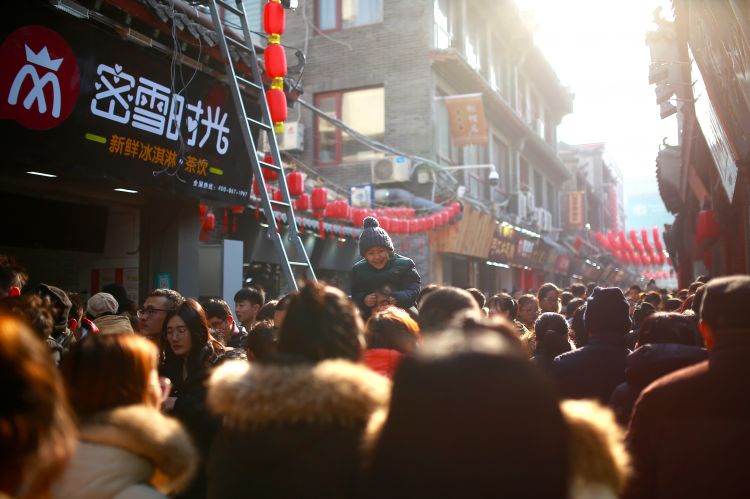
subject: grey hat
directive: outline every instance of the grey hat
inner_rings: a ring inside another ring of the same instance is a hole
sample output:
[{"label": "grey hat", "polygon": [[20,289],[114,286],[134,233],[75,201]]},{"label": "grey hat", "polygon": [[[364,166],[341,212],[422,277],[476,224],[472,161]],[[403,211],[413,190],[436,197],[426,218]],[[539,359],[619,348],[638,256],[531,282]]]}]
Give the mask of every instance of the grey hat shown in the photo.
[{"label": "grey hat", "polygon": [[116,314],[118,309],[118,303],[112,295],[108,293],[100,292],[92,296],[87,303],[87,314],[94,319],[107,314]]},{"label": "grey hat", "polygon": [[386,248],[392,253],[394,250],[393,244],[387,232],[382,228],[381,228],[377,219],[373,217],[366,217],[363,222],[364,228],[360,236],[359,243],[359,249],[360,255],[364,257],[365,254],[370,248],[378,246]]}]

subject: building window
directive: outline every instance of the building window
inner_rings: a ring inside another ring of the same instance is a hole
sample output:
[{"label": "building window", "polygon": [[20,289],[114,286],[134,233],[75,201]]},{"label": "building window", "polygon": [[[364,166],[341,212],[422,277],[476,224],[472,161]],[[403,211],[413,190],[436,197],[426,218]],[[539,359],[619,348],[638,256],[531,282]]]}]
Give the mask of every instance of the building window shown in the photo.
[{"label": "building window", "polygon": [[465,54],[467,61],[472,68],[477,71],[482,71],[482,56],[481,39],[478,30],[467,30],[465,41]]},{"label": "building window", "polygon": [[534,181],[533,190],[535,201],[534,205],[538,208],[540,207],[544,207],[544,184],[542,175],[538,171],[534,170],[533,173],[533,177]]},{"label": "building window", "polygon": [[316,19],[318,27],[322,30],[327,31],[333,31],[383,22],[383,0],[317,0],[316,5]]},{"label": "building window", "polygon": [[[384,138],[385,126],[385,115],[384,92],[383,86],[342,92],[334,92],[319,94],[315,96],[316,107],[337,118],[353,129],[371,139],[382,142]],[[341,162],[367,160],[380,155],[351,136],[321,117],[316,116],[315,120],[316,140],[316,164],[337,164]]]},{"label": "building window", "polygon": [[497,39],[493,39],[490,48],[491,51],[489,65],[489,80],[491,88],[502,95],[505,95],[506,89],[506,74],[505,76],[503,65],[505,61],[505,53],[503,48]]},{"label": "building window", "polygon": [[510,174],[508,166],[509,162],[509,149],[507,145],[496,136],[493,135],[492,142],[492,164],[494,164],[500,180],[496,188],[499,192],[507,192],[507,187],[510,181]]},{"label": "building window", "polygon": [[448,0],[434,0],[434,45],[436,49],[447,49],[451,47],[451,41],[452,37],[450,23],[449,11],[450,1]]},{"label": "building window", "polygon": [[435,101],[436,111],[436,152],[438,157],[441,162],[451,164],[454,160],[454,154],[450,129],[449,116],[445,100],[446,93],[437,88]]}]

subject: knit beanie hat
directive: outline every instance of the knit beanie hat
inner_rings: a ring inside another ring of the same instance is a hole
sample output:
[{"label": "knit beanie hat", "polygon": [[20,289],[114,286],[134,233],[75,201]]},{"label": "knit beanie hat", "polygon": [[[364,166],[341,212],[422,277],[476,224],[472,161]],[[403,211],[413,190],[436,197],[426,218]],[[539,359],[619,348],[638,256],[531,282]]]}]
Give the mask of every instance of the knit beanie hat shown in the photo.
[{"label": "knit beanie hat", "polygon": [[382,228],[381,228],[377,219],[373,217],[366,217],[363,222],[364,228],[360,236],[359,243],[359,249],[360,255],[364,257],[365,253],[372,247],[380,246],[385,248],[392,252],[394,251],[394,246],[387,232]]},{"label": "knit beanie hat", "polygon": [[614,287],[606,288],[596,287],[587,301],[587,306],[584,315],[585,328],[589,335],[610,334],[626,334],[630,329],[632,324],[629,312],[629,304],[620,288]]}]

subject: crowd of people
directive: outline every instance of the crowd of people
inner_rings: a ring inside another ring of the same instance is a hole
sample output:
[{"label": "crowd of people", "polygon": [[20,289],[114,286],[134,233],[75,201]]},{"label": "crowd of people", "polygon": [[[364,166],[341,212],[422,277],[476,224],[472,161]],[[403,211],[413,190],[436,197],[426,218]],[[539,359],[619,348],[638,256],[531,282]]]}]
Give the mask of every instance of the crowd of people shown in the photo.
[{"label": "crowd of people", "polygon": [[359,497],[656,498],[750,497],[750,486],[743,473],[750,460],[750,321],[741,308],[750,301],[750,276],[700,278],[685,290],[627,289],[572,282],[565,290],[550,282],[531,293],[485,295],[481,290],[422,283],[412,260],[395,252],[389,236],[374,219],[367,219],[360,241],[361,261],[353,268],[352,295],[322,283],[304,282],[298,291],[270,300],[261,289],[246,287],[234,294],[234,313],[221,297],[198,301],[169,289],[153,289],[138,307],[116,283],[87,299],[49,284],[28,285],[26,272],[12,257],[0,256],[0,370],[4,393],[0,421],[0,497],[111,498]]}]

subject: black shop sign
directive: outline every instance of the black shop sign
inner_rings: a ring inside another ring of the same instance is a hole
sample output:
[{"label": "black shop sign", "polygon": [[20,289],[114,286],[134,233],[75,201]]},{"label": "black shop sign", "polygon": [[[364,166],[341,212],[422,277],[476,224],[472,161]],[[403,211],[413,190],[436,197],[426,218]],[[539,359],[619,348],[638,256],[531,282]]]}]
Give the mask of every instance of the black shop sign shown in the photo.
[{"label": "black shop sign", "polygon": [[493,261],[531,267],[539,269],[543,269],[549,256],[550,249],[541,238],[529,236],[516,229],[512,226],[508,224],[502,224],[497,226],[491,246],[488,258]]},{"label": "black shop sign", "polygon": [[92,178],[110,177],[145,187],[154,187],[176,193],[234,204],[242,203],[248,198],[251,181],[251,171],[231,97],[225,85],[200,72],[187,67],[172,69],[170,57],[125,41],[87,20],[80,20],[35,2],[28,2],[23,9],[6,9],[0,24],[0,128],[4,155],[28,162],[46,162],[83,170]]}]

